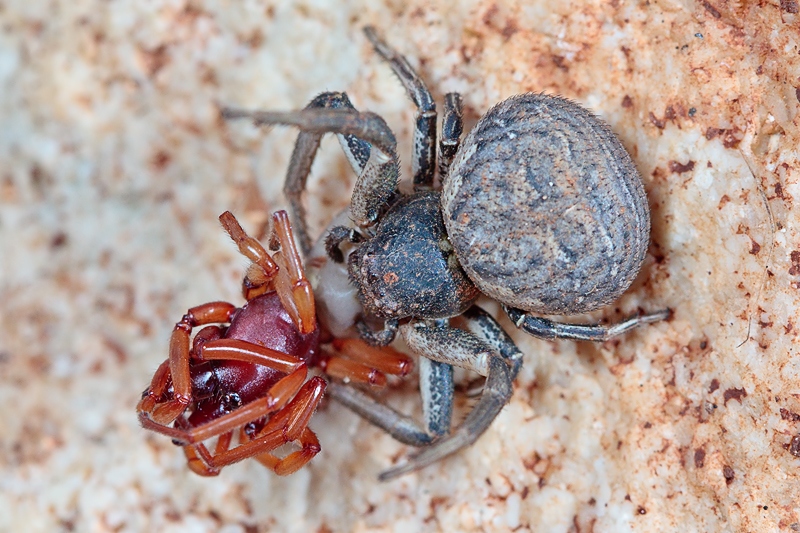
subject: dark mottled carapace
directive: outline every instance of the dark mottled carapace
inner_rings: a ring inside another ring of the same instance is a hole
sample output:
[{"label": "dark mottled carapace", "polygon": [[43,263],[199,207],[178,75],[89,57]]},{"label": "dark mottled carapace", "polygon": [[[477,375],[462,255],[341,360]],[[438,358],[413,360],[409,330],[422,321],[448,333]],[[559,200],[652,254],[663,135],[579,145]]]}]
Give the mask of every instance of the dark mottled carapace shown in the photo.
[{"label": "dark mottled carapace", "polygon": [[357,283],[362,304],[369,313],[385,318],[421,317],[426,318],[445,318],[458,315],[468,308],[479,294],[453,256],[438,206],[440,197],[439,192],[427,192],[401,198],[382,218],[372,239],[360,246],[349,258],[349,273]]}]

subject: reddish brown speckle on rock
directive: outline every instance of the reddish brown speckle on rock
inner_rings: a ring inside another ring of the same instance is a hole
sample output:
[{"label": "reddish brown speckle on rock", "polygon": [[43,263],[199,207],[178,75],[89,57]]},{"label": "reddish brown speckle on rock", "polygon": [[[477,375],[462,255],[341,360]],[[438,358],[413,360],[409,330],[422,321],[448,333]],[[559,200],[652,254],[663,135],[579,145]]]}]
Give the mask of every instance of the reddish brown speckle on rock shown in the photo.
[{"label": "reddish brown speckle on rock", "polygon": [[672,160],[668,162],[668,167],[670,172],[680,174],[693,170],[695,166],[695,161],[691,160],[684,164]]},{"label": "reddish brown speckle on rock", "polygon": [[662,119],[658,119],[651,111],[648,116],[651,123],[659,129],[664,129],[665,125],[665,121]]},{"label": "reddish brown speckle on rock", "polygon": [[51,238],[51,248],[59,248],[65,245],[68,239],[66,233],[62,232],[58,232]]},{"label": "reddish brown speckle on rock", "polygon": [[449,498],[445,496],[436,496],[431,498],[429,505],[430,510],[431,514],[435,516],[439,508],[443,506],[447,506],[449,502]]},{"label": "reddish brown speckle on rock", "polygon": [[724,399],[724,403],[726,406],[729,400],[737,400],[741,405],[742,401],[742,398],[747,396],[747,391],[743,388],[739,389],[731,388],[725,391],[723,395]]},{"label": "reddish brown speckle on rock", "polygon": [[787,272],[791,275],[796,275],[800,274],[800,251],[795,250],[790,253],[790,260],[792,265]]},{"label": "reddish brown speckle on rock", "polygon": [[694,457],[694,463],[696,468],[703,468],[705,459],[706,453],[703,448],[699,448],[695,450]]},{"label": "reddish brown speckle on rock", "polygon": [[800,435],[794,435],[791,440],[788,449],[790,454],[796,457],[800,457]]},{"label": "reddish brown speckle on rock", "polygon": [[164,170],[169,164],[172,158],[166,151],[160,150],[153,156],[152,160],[152,164],[156,170]]},{"label": "reddish brown speckle on rock", "polygon": [[735,477],[735,472],[730,466],[726,465],[723,468],[723,477],[725,478],[727,486],[728,485],[730,485],[733,481]]},{"label": "reddish brown speckle on rock", "polygon": [[753,255],[757,255],[761,249],[761,245],[751,238],[751,248],[749,252],[749,253]]},{"label": "reddish brown speckle on rock", "polygon": [[734,130],[718,128],[713,128],[709,127],[706,131],[705,136],[709,141],[717,137],[721,137],[724,148],[735,148],[740,143],[741,139],[738,132]]},{"label": "reddish brown speckle on rock", "polygon": [[721,14],[718,9],[706,0],[702,0],[701,3],[706,10],[713,18],[717,19],[721,19]]},{"label": "reddish brown speckle on rock", "polygon": [[800,422],[800,414],[795,413],[784,408],[780,408],[780,412],[782,420],[788,420],[794,422]]},{"label": "reddish brown speckle on rock", "polygon": [[152,49],[140,49],[142,63],[148,76],[151,77],[155,76],[170,60],[166,44],[162,44],[157,47]]},{"label": "reddish brown speckle on rock", "polygon": [[[797,0],[780,0],[780,7],[783,12],[793,14],[797,14],[800,10]],[[800,96],[798,96],[798,100],[800,100]]]},{"label": "reddish brown speckle on rock", "polygon": [[568,70],[568,66],[566,63],[565,57],[564,56],[556,55],[552,55],[551,58],[552,60],[554,65],[558,68],[565,71]]},{"label": "reddish brown speckle on rock", "polygon": [[519,29],[515,22],[511,19],[507,19],[506,23],[501,32],[501,33],[506,40],[510,39],[511,37],[519,31]]},{"label": "reddish brown speckle on rock", "polygon": [[622,107],[628,109],[632,107],[633,105],[632,99],[629,95],[625,95],[623,98],[621,103]]},{"label": "reddish brown speckle on rock", "polygon": [[244,42],[251,48],[255,49],[260,47],[263,43],[265,39],[263,32],[257,29],[251,33],[249,37],[246,38]]},{"label": "reddish brown speckle on rock", "polygon": [[495,3],[487,9],[482,19],[483,23],[488,26],[492,25],[492,18],[498,13],[499,9],[498,5]]},{"label": "reddish brown speckle on rock", "polygon": [[712,393],[718,390],[720,384],[719,383],[718,379],[714,378],[711,382],[709,388],[709,393]]}]

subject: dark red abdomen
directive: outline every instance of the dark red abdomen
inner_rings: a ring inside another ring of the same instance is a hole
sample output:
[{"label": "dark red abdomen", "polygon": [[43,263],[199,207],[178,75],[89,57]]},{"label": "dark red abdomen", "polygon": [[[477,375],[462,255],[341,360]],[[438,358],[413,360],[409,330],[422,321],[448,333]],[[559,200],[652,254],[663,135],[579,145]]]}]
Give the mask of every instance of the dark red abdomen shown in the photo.
[{"label": "dark red abdomen", "polygon": [[[284,374],[266,366],[237,361],[211,361],[193,367],[192,376],[194,384],[195,408],[188,420],[193,427],[214,419],[242,405],[264,396],[269,390]],[[319,343],[319,332],[315,329],[312,333],[302,334],[298,331],[275,292],[269,292],[250,301],[236,314],[221,338],[241,340],[294,356],[307,362],[313,358],[317,351]]]}]

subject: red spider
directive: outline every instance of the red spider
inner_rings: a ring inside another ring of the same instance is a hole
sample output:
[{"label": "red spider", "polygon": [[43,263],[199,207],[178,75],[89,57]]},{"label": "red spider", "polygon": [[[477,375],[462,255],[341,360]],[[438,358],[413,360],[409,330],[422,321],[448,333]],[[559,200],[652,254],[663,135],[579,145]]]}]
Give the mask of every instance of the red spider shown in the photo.
[{"label": "red spider", "polygon": [[[307,378],[309,366],[316,364],[333,376],[376,385],[386,384],[385,373],[403,375],[410,370],[411,362],[407,357],[381,349],[371,348],[356,340],[335,340],[333,346],[352,360],[321,351],[312,288],[305,275],[285,210],[273,214],[272,257],[256,239],[247,235],[230,212],[223,213],[219,219],[242,253],[253,262],[243,282],[243,292],[248,303],[240,309],[227,302],[213,302],[191,308],[175,327],[170,341],[169,358],[159,366],[136,409],[143,427],[168,436],[183,447],[190,469],[201,476],[217,475],[222,467],[252,457],[280,475],[291,474],[309,462],[320,450],[319,440],[308,424],[322,397],[327,383],[320,377]],[[275,449],[293,441],[301,447],[281,459],[272,453]],[[217,436],[213,454],[203,442]],[[193,327],[205,326],[189,341]],[[230,448],[237,429],[239,445]]]}]

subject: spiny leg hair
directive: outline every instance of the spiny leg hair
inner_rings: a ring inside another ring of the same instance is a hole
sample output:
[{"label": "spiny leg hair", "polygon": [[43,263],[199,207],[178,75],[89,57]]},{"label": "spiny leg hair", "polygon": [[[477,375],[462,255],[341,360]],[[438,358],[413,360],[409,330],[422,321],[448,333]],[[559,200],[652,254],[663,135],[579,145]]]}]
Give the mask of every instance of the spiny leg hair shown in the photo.
[{"label": "spiny leg hair", "polygon": [[[487,377],[482,395],[461,425],[451,434],[435,442],[410,458],[408,462],[397,466],[380,474],[379,479],[385,481],[416,470],[440,460],[474,443],[489,426],[509,400],[512,393],[512,382],[511,369],[504,358],[488,343],[469,332],[449,327],[438,327],[434,322],[413,321],[400,327],[401,334],[411,349],[424,356],[434,360],[469,369]],[[506,352],[514,351],[509,347],[505,347]]]},{"label": "spiny leg hair", "polygon": [[373,27],[367,26],[364,30],[365,35],[372,44],[377,53],[389,64],[392,70],[399,79],[417,108],[415,124],[414,147],[414,153],[412,161],[413,182],[415,191],[433,189],[434,174],[436,166],[436,153],[435,149],[437,120],[437,116],[435,103],[427,87],[421,77],[411,66],[404,56],[400,54],[379,37]]},{"label": "spiny leg hair", "polygon": [[460,138],[463,131],[463,107],[461,95],[458,93],[446,93],[444,103],[444,109],[442,125],[442,134],[439,145],[439,176],[442,183],[446,179],[451,164],[460,144]]},{"label": "spiny leg hair", "polygon": [[375,224],[382,209],[397,190],[399,175],[399,167],[396,151],[396,139],[386,123],[379,115],[369,112],[359,112],[353,109],[315,108],[292,111],[251,111],[226,108],[221,111],[226,119],[249,118],[257,125],[293,125],[299,127],[301,131],[321,134],[328,133],[351,135],[371,145],[369,158],[357,180],[351,200],[351,216],[360,227],[368,227]]},{"label": "spiny leg hair", "polygon": [[[306,190],[307,180],[323,134],[305,131],[301,131],[298,135],[288,168],[284,185],[284,193],[290,202],[295,230],[305,256],[309,256],[313,243],[308,232],[307,223],[307,214],[302,202],[302,194]],[[352,135],[338,134],[338,138],[341,146],[351,166],[357,175],[361,174],[369,159],[370,151],[370,144]],[[342,92],[326,92],[316,96],[304,109],[324,108],[345,109],[355,110],[346,93]]]}]

